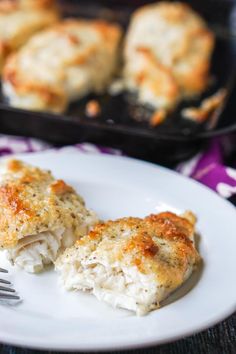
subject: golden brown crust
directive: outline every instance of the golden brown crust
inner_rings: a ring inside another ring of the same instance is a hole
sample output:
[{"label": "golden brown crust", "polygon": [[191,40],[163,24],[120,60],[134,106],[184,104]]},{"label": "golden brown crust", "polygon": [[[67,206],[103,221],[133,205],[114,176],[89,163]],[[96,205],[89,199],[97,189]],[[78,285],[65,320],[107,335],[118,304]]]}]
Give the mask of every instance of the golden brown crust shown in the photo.
[{"label": "golden brown crust", "polygon": [[139,218],[125,218],[114,221],[109,221],[96,225],[91,232],[76,243],[77,247],[88,247],[92,252],[96,252],[96,257],[106,259],[111,265],[119,263],[120,265],[129,267],[133,266],[137,267],[139,271],[147,275],[150,274],[155,276],[160,284],[171,289],[182,284],[189,269],[199,262],[200,257],[193,243],[193,237],[195,220],[192,214],[186,214],[186,217],[181,217],[169,212],[162,212],[164,213],[150,215],[143,219]]},{"label": "golden brown crust", "polygon": [[[154,257],[157,253],[159,248],[155,243],[152,238],[148,233],[144,232],[140,232],[131,238],[125,245],[123,249],[124,252],[130,252],[134,250],[142,255],[146,257]],[[137,262],[137,259],[134,260]]]},{"label": "golden brown crust", "polygon": [[65,183],[63,180],[58,180],[54,182],[50,185],[51,192],[57,195],[62,195],[69,192],[74,192],[73,188]]},{"label": "golden brown crust", "polygon": [[152,214],[145,219],[151,226],[155,226],[158,236],[167,239],[182,240],[187,243],[192,244],[191,240],[189,239],[189,235],[192,235],[195,226],[191,224],[187,219],[180,217],[173,213],[169,212],[164,212],[159,214]]},{"label": "golden brown crust", "polygon": [[22,163],[21,161],[12,159],[13,160],[9,160],[7,164],[7,169],[8,167],[9,172],[17,172],[21,170],[22,168]]},{"label": "golden brown crust", "polygon": [[[81,224],[81,217],[85,217],[88,212],[85,208],[83,199],[74,191],[74,189],[61,180],[56,181],[49,171],[45,171],[16,160],[11,160],[0,167],[1,178],[0,185],[0,246],[7,248],[15,246],[20,239],[26,236],[36,234],[44,231],[53,230],[59,227],[72,228],[76,235],[79,231]],[[80,218],[75,217],[80,214]]]}]

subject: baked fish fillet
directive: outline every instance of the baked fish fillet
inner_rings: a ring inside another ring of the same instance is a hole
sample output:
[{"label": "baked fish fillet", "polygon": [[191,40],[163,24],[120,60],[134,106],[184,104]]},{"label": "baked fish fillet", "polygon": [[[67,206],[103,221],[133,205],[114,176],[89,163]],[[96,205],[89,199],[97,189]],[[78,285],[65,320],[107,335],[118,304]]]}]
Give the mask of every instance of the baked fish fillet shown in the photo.
[{"label": "baked fish fillet", "polygon": [[160,302],[188,279],[200,259],[194,243],[195,218],[193,214],[188,212],[181,217],[169,212],[164,212],[159,214],[147,216],[143,219],[130,217],[98,224],[94,228],[88,235],[77,241],[75,245],[64,252],[56,261],[56,269],[59,273],[62,284],[67,290],[81,290],[91,292],[99,299],[115,307],[119,307],[134,311],[138,315],[142,315],[159,307]]},{"label": "baked fish fillet", "polygon": [[207,87],[209,80],[209,72],[211,57],[214,45],[214,34],[208,29],[204,20],[193,10],[186,4],[179,2],[166,2],[168,1],[145,5],[137,10],[132,15],[126,38],[124,53],[125,64],[124,71],[124,77],[127,88],[132,91],[136,91],[140,102],[148,104],[156,108],[170,110],[176,106],[181,99],[191,96],[198,95]]},{"label": "baked fish fillet", "polygon": [[2,71],[5,61],[9,54],[16,50],[27,42],[27,41],[32,35],[54,23],[58,20],[59,16],[58,10],[56,9],[54,0],[0,0],[0,73]]},{"label": "baked fish fillet", "polygon": [[96,215],[85,207],[85,203],[82,197],[78,195],[72,187],[68,185],[62,180],[55,180],[50,171],[46,171],[17,160],[8,160],[0,165],[0,248],[7,250],[8,256],[12,263],[17,265],[29,272],[37,272],[42,271],[45,265],[54,262],[61,251],[68,247],[73,245],[76,240],[87,233],[92,225],[98,221]]},{"label": "baked fish fillet", "polygon": [[72,19],[62,21],[54,26],[36,35],[20,50],[9,58],[4,69],[3,78],[3,90],[11,106],[39,111],[63,112],[67,107],[69,103],[91,92],[98,93],[103,92],[109,83],[116,68],[117,63],[118,49],[122,32],[119,26],[98,20],[73,20]]}]

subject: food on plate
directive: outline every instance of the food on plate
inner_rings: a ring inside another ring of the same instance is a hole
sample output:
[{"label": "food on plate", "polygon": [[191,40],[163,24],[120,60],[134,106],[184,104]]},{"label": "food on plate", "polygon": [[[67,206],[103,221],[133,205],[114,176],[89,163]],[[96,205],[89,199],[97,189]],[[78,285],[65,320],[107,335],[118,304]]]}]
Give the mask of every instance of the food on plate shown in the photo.
[{"label": "food on plate", "polygon": [[182,109],[181,113],[184,118],[192,120],[196,122],[201,123],[208,119],[211,113],[213,112],[221,106],[226,96],[227,91],[225,89],[221,89],[216,92],[216,93],[209,97],[205,99],[201,102],[200,107],[190,107]]},{"label": "food on plate", "polygon": [[190,211],[181,216],[167,211],[159,214],[146,216],[144,219],[131,217],[106,222],[98,224],[92,229],[88,235],[78,240],[74,246],[66,250],[56,261],[56,269],[59,273],[63,286],[69,290],[81,290],[91,292],[99,299],[115,307],[119,307],[134,311],[138,315],[142,315],[159,307],[160,302],[187,280],[200,260],[194,241],[194,235],[196,218]]},{"label": "food on plate", "polygon": [[66,248],[73,245],[76,240],[87,233],[92,225],[98,221],[96,215],[91,211],[86,208],[85,203],[82,197],[76,193],[74,189],[62,180],[55,180],[50,171],[43,170],[14,159],[5,161],[0,166],[0,248],[7,250],[8,258],[15,264],[29,272],[38,272],[43,270],[44,266],[55,261],[60,252]]},{"label": "food on plate", "polygon": [[186,4],[178,2],[161,2],[143,6],[133,14],[126,38],[124,53],[125,66],[124,71],[124,80],[128,89],[137,93],[138,99],[141,103],[147,104],[157,109],[166,109],[167,111],[175,108],[179,101],[184,98],[194,96],[204,91],[208,84],[210,63],[212,53],[214,45],[214,36],[202,18]]},{"label": "food on plate", "polygon": [[118,53],[118,49],[122,32],[119,26],[98,20],[70,20],[65,20],[46,30],[32,37],[24,47],[9,58],[4,69],[3,78],[3,91],[12,106],[34,110],[45,111],[49,111],[59,113],[64,111],[70,102],[83,96],[91,92],[99,93],[103,92],[109,83],[116,68]]},{"label": "food on plate", "polygon": [[54,0],[1,0],[0,3],[0,73],[1,73],[6,59],[8,55],[23,45],[34,34],[38,31],[43,29],[54,23],[58,20],[59,16],[57,9],[56,9]]}]

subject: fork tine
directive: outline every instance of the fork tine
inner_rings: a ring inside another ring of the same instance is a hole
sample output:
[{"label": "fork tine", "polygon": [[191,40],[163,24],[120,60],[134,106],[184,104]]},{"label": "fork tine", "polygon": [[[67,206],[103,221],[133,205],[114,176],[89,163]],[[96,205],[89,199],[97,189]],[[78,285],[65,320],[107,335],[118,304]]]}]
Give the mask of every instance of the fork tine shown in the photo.
[{"label": "fork tine", "polygon": [[0,272],[7,273],[9,272],[5,269],[1,268],[0,268]]},{"label": "fork tine", "polygon": [[[3,299],[16,300],[20,300],[20,297],[15,294],[8,294],[11,293],[16,293],[16,291],[12,288],[4,286],[0,286],[0,300]],[[8,281],[4,279],[0,279],[0,285],[1,283],[4,284],[11,285],[11,282]],[[8,270],[1,268],[0,267],[0,272],[4,273],[8,273]]]},{"label": "fork tine", "polygon": [[6,294],[0,293],[0,299],[11,299],[20,300],[20,297],[16,295]]},{"label": "fork tine", "polygon": [[14,289],[2,286],[0,286],[0,291],[12,292],[16,292],[15,291]]},{"label": "fork tine", "polygon": [[0,279],[0,283],[2,283],[10,285],[12,283],[8,281],[3,279]]}]

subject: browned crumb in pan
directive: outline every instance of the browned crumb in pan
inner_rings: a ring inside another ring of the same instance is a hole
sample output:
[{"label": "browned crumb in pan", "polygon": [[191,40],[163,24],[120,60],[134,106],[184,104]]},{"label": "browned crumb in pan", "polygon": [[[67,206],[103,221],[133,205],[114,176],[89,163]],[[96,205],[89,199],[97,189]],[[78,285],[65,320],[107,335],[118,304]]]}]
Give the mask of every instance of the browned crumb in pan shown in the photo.
[{"label": "browned crumb in pan", "polygon": [[182,110],[181,113],[183,117],[200,123],[203,122],[209,118],[210,114],[218,108],[220,107],[224,100],[227,92],[226,89],[221,89],[216,92],[216,93],[209,97],[205,99],[201,102],[200,107],[189,107]]},{"label": "browned crumb in pan", "polygon": [[100,115],[101,111],[101,107],[98,101],[96,100],[90,100],[86,105],[85,111],[87,116],[91,118],[95,118]]},{"label": "browned crumb in pan", "polygon": [[166,119],[167,115],[167,114],[166,110],[158,110],[160,111],[155,111],[153,115],[152,115],[149,123],[151,127],[154,127],[159,125]]}]

